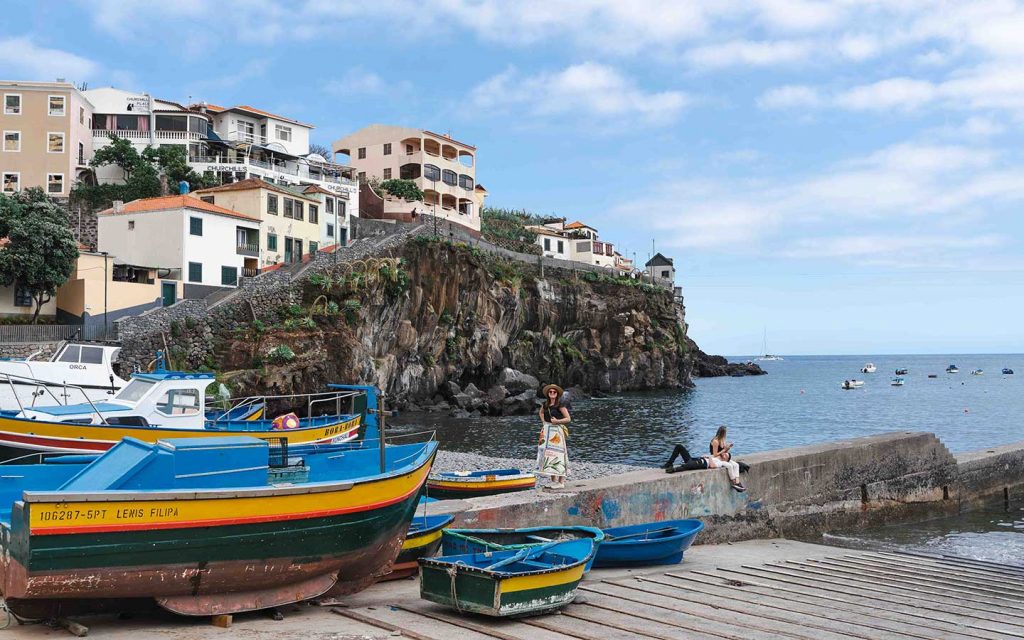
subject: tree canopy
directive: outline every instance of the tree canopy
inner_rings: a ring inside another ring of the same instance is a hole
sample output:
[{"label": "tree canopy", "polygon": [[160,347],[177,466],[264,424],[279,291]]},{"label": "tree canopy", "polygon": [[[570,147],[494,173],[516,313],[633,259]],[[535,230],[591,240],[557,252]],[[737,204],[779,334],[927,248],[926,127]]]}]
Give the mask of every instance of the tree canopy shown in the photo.
[{"label": "tree canopy", "polygon": [[408,201],[422,201],[424,197],[424,193],[419,188],[414,181],[410,180],[396,179],[389,179],[380,182],[379,187],[384,191],[393,196],[402,198]]},{"label": "tree canopy", "polygon": [[37,323],[42,306],[51,300],[60,286],[65,283],[74,269],[79,253],[75,239],[71,231],[66,211],[52,202],[40,188],[32,188],[10,196],[0,195],[0,237],[7,238],[8,242],[0,252],[0,285],[22,287],[30,293],[35,307],[32,322]]}]

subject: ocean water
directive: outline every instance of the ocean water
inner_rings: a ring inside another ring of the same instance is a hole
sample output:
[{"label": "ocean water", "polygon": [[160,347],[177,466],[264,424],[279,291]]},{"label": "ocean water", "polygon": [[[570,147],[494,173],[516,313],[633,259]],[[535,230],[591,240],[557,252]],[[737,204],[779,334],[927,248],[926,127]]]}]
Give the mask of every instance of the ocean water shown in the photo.
[{"label": "ocean water", "polygon": [[[903,356],[792,356],[778,362],[760,362],[768,376],[698,379],[695,389],[621,394],[603,399],[573,399],[570,432],[570,456],[584,461],[653,465],[662,463],[675,443],[683,443],[696,453],[705,451],[718,425],[727,425],[736,452],[740,454],[894,431],[933,431],[953,453],[1024,440],[1024,355]],[[458,419],[437,414],[409,414],[392,422],[395,432],[434,428],[444,449],[505,457],[534,458],[539,422],[536,416],[488,417]],[[902,387],[890,386],[896,367],[909,369]],[[866,381],[861,389],[842,390],[840,384],[850,377]],[[877,366],[877,374],[863,374],[858,370],[869,360]],[[947,374],[943,371],[950,362],[959,365],[960,374]],[[1001,375],[1002,367],[1014,368],[1016,375]],[[984,369],[984,375],[970,375],[971,369]]]}]

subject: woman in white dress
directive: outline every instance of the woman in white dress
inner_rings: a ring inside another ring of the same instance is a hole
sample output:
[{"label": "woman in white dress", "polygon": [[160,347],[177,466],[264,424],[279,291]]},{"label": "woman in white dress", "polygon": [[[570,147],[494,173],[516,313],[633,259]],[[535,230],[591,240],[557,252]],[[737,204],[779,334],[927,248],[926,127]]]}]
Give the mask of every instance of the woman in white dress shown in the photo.
[{"label": "woman in white dress", "polygon": [[538,474],[550,476],[552,482],[551,489],[563,489],[567,470],[567,446],[568,430],[566,426],[572,420],[568,410],[562,403],[563,389],[556,384],[548,384],[543,389],[544,401],[538,413],[542,426],[539,442],[538,465]]}]

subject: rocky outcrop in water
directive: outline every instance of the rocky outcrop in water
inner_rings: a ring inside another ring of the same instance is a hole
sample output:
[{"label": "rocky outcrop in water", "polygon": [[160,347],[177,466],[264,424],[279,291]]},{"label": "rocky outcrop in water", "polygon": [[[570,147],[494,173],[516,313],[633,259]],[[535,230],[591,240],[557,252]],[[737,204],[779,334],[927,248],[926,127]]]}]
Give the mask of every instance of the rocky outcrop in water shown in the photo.
[{"label": "rocky outcrop in water", "polygon": [[691,386],[692,346],[686,339],[684,310],[668,291],[647,284],[617,281],[596,273],[547,268],[543,273],[534,265],[489,254],[471,247],[420,237],[395,250],[390,258],[360,260],[333,270],[328,266],[290,286],[302,288],[277,307],[249,305],[241,299],[166,336],[175,367],[207,367],[218,371],[236,394],[321,391],[326,382],[369,382],[382,387],[395,405],[495,414],[534,410],[537,386],[550,382],[600,392]]},{"label": "rocky outcrop in water", "polygon": [[756,375],[765,375],[767,372],[754,362],[730,363],[724,356],[709,355],[700,350],[691,340],[694,356],[694,365],[692,373],[693,377],[718,377],[729,376],[738,377]]}]

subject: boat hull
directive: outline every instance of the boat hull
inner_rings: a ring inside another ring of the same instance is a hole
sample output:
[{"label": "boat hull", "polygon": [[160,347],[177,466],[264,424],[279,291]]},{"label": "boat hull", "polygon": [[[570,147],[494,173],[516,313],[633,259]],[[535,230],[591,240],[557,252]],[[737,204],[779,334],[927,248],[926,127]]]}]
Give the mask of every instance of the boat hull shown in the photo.
[{"label": "boat hull", "polygon": [[[502,529],[480,530],[463,529],[447,530],[443,532],[441,538],[442,552],[445,556],[524,548],[546,543],[553,539],[588,538],[594,541],[593,552],[585,564],[585,573],[591,569],[598,549],[605,536],[599,528],[576,526],[565,527],[538,527],[515,529]],[[546,540],[529,540],[526,536],[537,536]]]},{"label": "boat hull", "polygon": [[[608,537],[598,548],[593,566],[600,568],[620,567],[655,566],[681,563],[685,552],[703,528],[703,523],[698,520],[688,520],[666,521],[603,530]],[[648,538],[638,534],[646,530],[653,532],[668,527],[675,527],[676,531],[663,536]]]},{"label": "boat hull", "polygon": [[451,577],[445,567],[420,565],[420,594],[424,599],[466,612],[499,617],[537,615],[562,607],[572,602],[584,571],[583,562],[563,568],[540,574],[509,577],[497,577],[460,569]]},{"label": "boat hull", "polygon": [[334,589],[344,594],[366,587],[388,571],[398,554],[433,458],[432,453],[422,465],[401,475],[351,483],[312,492],[299,487],[250,492],[242,497],[229,492],[213,492],[202,499],[173,492],[158,500],[104,500],[102,495],[70,495],[62,502],[34,502],[26,492],[27,502],[15,503],[10,527],[0,526],[0,544],[4,552],[0,567],[4,598],[13,612],[38,617],[40,607],[69,600],[98,600],[149,597],[173,611],[190,615],[232,613],[296,602]]},{"label": "boat hull", "polygon": [[151,443],[170,437],[180,438],[199,437],[222,437],[226,435],[245,435],[267,440],[285,438],[290,445],[310,443],[343,442],[357,437],[361,421],[360,416],[344,416],[334,421],[320,421],[316,425],[287,430],[262,429],[256,421],[245,419],[217,429],[176,429],[119,425],[89,425],[31,420],[0,416],[0,461],[39,452],[84,453],[100,453],[109,449],[127,436]]},{"label": "boat hull", "polygon": [[436,555],[442,544],[442,530],[454,521],[454,516],[432,516],[433,522],[429,521],[427,527],[414,532],[410,531],[403,542],[401,550],[392,567],[391,572],[381,578],[382,581],[405,578],[413,575],[417,572],[418,560]]}]

